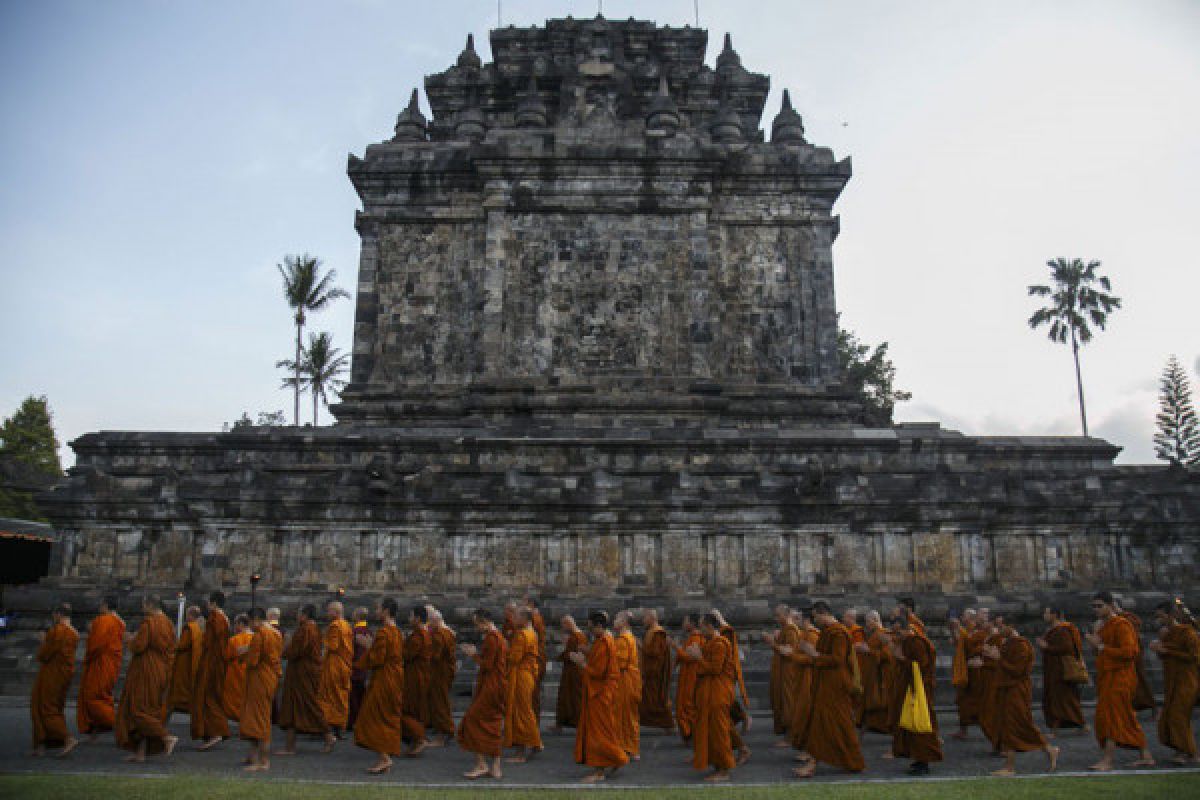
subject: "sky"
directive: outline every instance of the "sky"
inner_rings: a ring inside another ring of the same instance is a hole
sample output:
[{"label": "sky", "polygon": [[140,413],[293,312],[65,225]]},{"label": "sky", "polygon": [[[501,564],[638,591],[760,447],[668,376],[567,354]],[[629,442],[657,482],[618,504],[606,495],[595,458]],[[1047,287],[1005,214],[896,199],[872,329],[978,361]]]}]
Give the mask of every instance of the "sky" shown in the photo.
[{"label": "sky", "polygon": [[[867,342],[888,342],[901,387],[914,395],[896,410],[900,421],[935,421],[973,435],[1075,435],[1079,426],[1071,352],[1025,325],[1036,305],[1024,287],[1048,280],[1048,258],[1099,259],[1124,305],[1081,355],[1091,432],[1123,447],[1122,463],[1150,463],[1159,378],[1171,353],[1200,384],[1200,328],[1194,306],[1200,294],[1200,3],[1189,0],[787,1],[746,3],[700,0],[700,24],[709,30],[709,65],[728,31],[747,69],[771,75],[765,129],[788,87],[812,142],[853,158],[854,174],[837,206],[842,230],[834,251],[837,300],[843,323]],[[387,138],[414,85],[451,65],[471,31],[485,60],[498,5],[490,0],[421,4],[383,0],[306,1],[0,0],[0,416],[8,416],[28,394],[48,395],[67,464],[69,440],[93,430],[216,430],[246,412],[292,408],[274,363],[291,355],[294,332],[275,265],[292,252],[318,255],[352,293],[357,269],[356,196],[345,174],[347,155]],[[502,24],[539,25],[552,16],[593,17],[597,2],[505,2]],[[673,26],[696,23],[694,1],[608,2],[605,16],[649,18]],[[350,351],[353,302],[343,300],[311,321]]]}]

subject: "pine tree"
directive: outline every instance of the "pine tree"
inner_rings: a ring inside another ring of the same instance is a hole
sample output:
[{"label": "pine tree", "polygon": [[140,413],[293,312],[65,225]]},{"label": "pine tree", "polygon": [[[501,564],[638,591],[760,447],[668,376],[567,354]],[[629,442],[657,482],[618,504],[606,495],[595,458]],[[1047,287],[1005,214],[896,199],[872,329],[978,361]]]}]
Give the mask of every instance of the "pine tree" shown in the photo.
[{"label": "pine tree", "polygon": [[1168,462],[1189,467],[1200,467],[1200,426],[1193,406],[1188,378],[1175,356],[1171,356],[1164,370],[1160,383],[1160,410],[1156,417],[1157,432],[1153,435],[1157,457]]},{"label": "pine tree", "polygon": [[26,397],[16,412],[0,424],[0,516],[37,520],[44,519],[34,500],[34,492],[50,488],[63,475],[58,453],[58,445],[46,397]]}]

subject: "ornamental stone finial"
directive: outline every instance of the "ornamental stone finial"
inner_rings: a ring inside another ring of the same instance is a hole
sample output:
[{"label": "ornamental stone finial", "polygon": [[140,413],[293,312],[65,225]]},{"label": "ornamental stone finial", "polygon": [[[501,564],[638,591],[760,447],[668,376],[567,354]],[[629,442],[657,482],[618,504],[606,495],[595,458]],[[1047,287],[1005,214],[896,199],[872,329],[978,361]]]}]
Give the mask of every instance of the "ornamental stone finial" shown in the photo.
[{"label": "ornamental stone finial", "polygon": [[457,58],[457,67],[478,69],[482,66],[482,62],[475,50],[473,34],[468,33],[464,49]]},{"label": "ornamental stone finial", "polygon": [[408,106],[398,115],[395,127],[395,135],[392,141],[423,141],[427,139],[428,122],[419,108],[418,90],[414,87]]},{"label": "ornamental stone finial", "polygon": [[771,140],[773,143],[790,144],[802,144],[806,143],[802,118],[793,108],[788,90],[784,88],[781,109],[773,120]]}]

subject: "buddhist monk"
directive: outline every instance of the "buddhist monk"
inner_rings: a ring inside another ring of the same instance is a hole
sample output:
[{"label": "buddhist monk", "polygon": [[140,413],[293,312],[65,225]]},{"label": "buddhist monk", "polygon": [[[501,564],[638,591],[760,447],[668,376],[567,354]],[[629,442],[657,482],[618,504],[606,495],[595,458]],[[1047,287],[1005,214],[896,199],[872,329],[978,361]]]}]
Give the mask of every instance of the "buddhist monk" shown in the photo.
[{"label": "buddhist monk", "polygon": [[672,733],[674,726],[670,697],[670,680],[672,672],[671,656],[672,650],[666,631],[659,624],[657,610],[647,609],[642,612],[642,623],[644,631],[641,653],[640,673],[642,680],[642,690],[639,717],[640,726],[661,728],[665,734]]},{"label": "buddhist monk", "polygon": [[1164,676],[1164,701],[1158,724],[1158,735],[1161,743],[1175,751],[1174,763],[1184,765],[1200,763],[1191,722],[1192,710],[1200,694],[1200,639],[1195,628],[1185,620],[1182,606],[1178,601],[1174,603],[1160,603],[1155,612],[1156,622],[1166,630],[1161,638],[1150,642],[1150,649],[1161,658]]},{"label": "buddhist monk", "polygon": [[586,655],[581,652],[571,653],[571,659],[582,668],[584,681],[583,700],[575,741],[574,756],[576,763],[591,767],[592,771],[582,779],[583,783],[591,784],[606,780],[629,761],[620,740],[616,716],[618,712],[616,699],[620,673],[616,660],[614,638],[608,630],[608,614],[597,609],[589,614],[588,621],[592,641]]},{"label": "buddhist monk", "polygon": [[91,741],[95,741],[99,733],[113,729],[115,718],[115,703],[113,692],[121,666],[126,626],[123,620],[116,614],[117,598],[109,596],[102,600],[99,613],[90,623],[86,641],[84,662],[77,701],[77,725],[80,733],[89,735]]},{"label": "buddhist monk", "polygon": [[704,778],[708,782],[725,782],[729,780],[729,772],[736,764],[733,751],[731,706],[735,695],[736,668],[732,646],[728,639],[720,634],[718,617],[710,612],[702,616],[700,623],[700,633],[704,641],[702,646],[690,645],[688,655],[695,662],[698,679],[696,687],[696,718],[694,731],[692,764],[695,769],[703,770],[711,767],[713,771]]},{"label": "buddhist monk", "polygon": [[642,688],[637,641],[631,630],[631,614],[627,611],[621,611],[615,617],[613,627],[616,660],[620,674],[616,698],[618,731],[622,746],[632,761],[640,761],[640,715],[639,710]]},{"label": "buddhist monk", "polygon": [[[998,701],[997,683],[998,659],[986,657],[985,652],[981,651],[980,663],[981,689],[981,697],[979,717],[979,726],[992,746],[994,755],[1001,755],[997,742],[995,720]],[[991,617],[982,647],[997,650],[1004,641],[1005,622],[1003,616],[997,614]]]},{"label": "buddhist monk", "polygon": [[[812,695],[812,710],[808,717],[808,727],[804,740],[809,761],[792,771],[797,778],[811,778],[815,773],[817,762],[826,763],[851,772],[860,772],[865,768],[854,723],[853,694],[854,653],[851,633],[834,615],[826,602],[820,601],[813,604],[812,615],[821,633],[816,646],[802,641],[798,646],[801,652],[810,659],[814,675]],[[793,654],[789,648],[784,655]]]},{"label": "buddhist monk", "polygon": [[36,654],[39,669],[32,688],[30,711],[32,724],[33,756],[43,756],[47,746],[62,745],[59,757],[65,757],[77,747],[78,741],[68,730],[64,712],[68,689],[75,671],[75,658],[79,635],[71,624],[71,605],[64,603],[52,610],[52,625],[42,636],[41,644]]},{"label": "buddhist monk", "polygon": [[354,726],[355,744],[376,753],[378,757],[377,762],[366,770],[369,774],[380,775],[389,771],[393,764],[391,756],[401,754],[404,678],[404,636],[395,623],[400,608],[393,598],[385,598],[377,605],[376,614],[379,626],[373,637],[370,649],[355,666],[370,673],[363,702]]},{"label": "buddhist monk", "polygon": [[[268,607],[266,611],[266,621],[273,631],[279,635],[279,641],[284,644],[286,640],[281,623],[281,610],[277,607]],[[282,698],[282,667],[276,689],[272,702],[271,722],[277,725],[280,713]]]},{"label": "buddhist monk", "polygon": [[857,723],[861,730],[889,734],[892,730],[888,727],[889,701],[891,694],[891,640],[883,626],[879,613],[872,610],[865,615],[865,642],[856,646],[863,682],[863,701]]},{"label": "buddhist monk", "polygon": [[235,721],[239,719],[244,702],[246,667],[244,660],[239,657],[239,651],[248,645],[253,637],[249,615],[239,613],[234,620],[234,634],[230,638],[226,646],[226,672],[222,697],[224,710],[228,719]]},{"label": "buddhist monk", "polygon": [[1048,737],[1053,738],[1059,728],[1079,728],[1083,733],[1088,730],[1082,710],[1079,684],[1068,682],[1064,679],[1063,658],[1067,656],[1083,661],[1082,638],[1078,628],[1068,621],[1058,608],[1046,607],[1043,612],[1043,618],[1049,628],[1036,642],[1043,655],[1043,715],[1049,731]]},{"label": "buddhist monk", "polygon": [[410,632],[405,641],[404,658],[404,700],[402,722],[402,739],[409,744],[405,756],[416,757],[428,747],[426,732],[430,719],[429,696],[432,674],[433,644],[427,625],[428,613],[423,604],[411,608],[409,619]]},{"label": "buddhist monk", "polygon": [[[929,764],[943,760],[934,703],[936,680],[936,651],[909,606],[905,605],[896,619],[897,634],[894,638],[892,656],[896,665],[897,697],[892,714],[895,720],[892,752],[895,757],[905,757],[912,760],[907,774],[917,776],[929,775]],[[917,665],[927,700],[933,731],[929,733],[919,733],[904,729],[898,722],[904,699],[914,686],[913,664]]]},{"label": "buddhist monk", "polygon": [[856,721],[861,715],[863,710],[863,698],[861,672],[861,667],[858,657],[858,646],[865,643],[865,633],[862,626],[858,624],[858,609],[850,608],[843,612],[841,622],[850,634],[852,644],[851,663],[854,670],[853,675],[854,690],[852,694],[853,708],[853,717]]},{"label": "buddhist monk", "polygon": [[452,712],[451,691],[457,669],[457,644],[455,632],[445,624],[444,618],[439,610],[431,606],[427,606],[430,634],[433,648],[429,697],[430,727],[436,736],[429,742],[430,746],[446,746],[455,734],[455,727]]},{"label": "buddhist monk", "polygon": [[1049,772],[1055,771],[1060,748],[1052,746],[1035,726],[1032,714],[1032,675],[1035,657],[1033,646],[1012,627],[1006,625],[1001,633],[1004,638],[999,648],[985,646],[985,656],[997,660],[995,725],[998,749],[1004,754],[1006,765],[990,774],[999,777],[1015,776],[1015,753],[1041,750],[1047,754]]},{"label": "buddhist monk", "polygon": [[725,619],[719,610],[714,608],[709,611],[715,615],[719,623],[719,632],[730,642],[735,661],[736,685],[738,692],[731,707],[731,718],[737,727],[732,729],[731,736],[736,754],[736,765],[741,766],[749,759],[751,752],[741,736],[750,730],[752,721],[742,668],[742,659],[736,631]]},{"label": "buddhist monk", "polygon": [[[780,653],[779,647],[786,645],[794,647],[799,637],[798,628],[792,634],[791,609],[782,603],[773,608],[773,615],[779,627],[776,631],[764,632],[764,641],[772,650],[769,674],[768,693],[772,712],[773,730],[778,735],[786,734],[791,703],[792,688],[784,672],[785,666],[792,662]],[[788,747],[788,743],[785,737],[775,743],[775,747]]]},{"label": "buddhist monk", "polygon": [[353,654],[347,730],[352,731],[364,697],[369,674],[369,670],[358,666],[370,649],[373,641],[373,634],[368,623],[369,612],[367,608],[359,607],[354,611],[353,636]]},{"label": "buddhist monk", "polygon": [[506,643],[510,641],[517,628],[516,615],[518,605],[516,601],[508,601],[505,605],[503,611],[503,621],[500,629]]},{"label": "buddhist monk", "polygon": [[1131,622],[1120,614],[1119,608],[1110,592],[1102,591],[1094,596],[1091,604],[1097,618],[1097,629],[1085,637],[1096,652],[1096,683],[1097,699],[1094,720],[1096,738],[1102,749],[1102,759],[1088,769],[1095,771],[1111,771],[1116,746],[1139,750],[1139,757],[1132,766],[1152,766],[1154,762],[1133,708],[1133,697],[1137,687],[1136,663],[1140,649],[1135,629]]},{"label": "buddhist monk", "polygon": [[169,722],[171,713],[177,711],[189,712],[191,708],[191,698],[194,679],[199,671],[203,645],[203,630],[201,609],[196,606],[189,606],[185,613],[185,623],[180,632],[174,650],[171,679],[168,691],[166,721]]},{"label": "buddhist monk", "polygon": [[675,703],[677,725],[681,737],[685,744],[691,744],[697,711],[696,704],[696,687],[698,680],[698,671],[699,659],[693,658],[690,654],[701,648],[705,641],[697,626],[694,615],[688,614],[683,617],[682,625],[684,640],[682,645],[672,641],[678,667]]},{"label": "buddhist monk", "polygon": [[955,701],[958,713],[959,730],[951,735],[955,738],[964,741],[968,738],[968,727],[973,724],[978,724],[979,702],[978,669],[969,667],[968,663],[972,656],[971,641],[978,628],[977,615],[976,610],[968,608],[963,611],[961,617],[950,617],[951,640],[954,648],[952,664],[952,683],[955,689]]},{"label": "buddhist monk", "polygon": [[205,618],[202,653],[198,673],[194,678],[191,700],[191,739],[203,741],[196,749],[209,750],[229,735],[228,719],[224,709],[222,695],[226,669],[225,650],[230,634],[229,621],[223,610],[225,599],[223,592],[214,590],[207,599],[205,606]]},{"label": "buddhist monk", "polygon": [[[460,748],[475,755],[475,765],[463,775],[472,780],[486,776],[496,779],[502,778],[501,763],[504,724],[508,691],[506,676],[508,646],[503,636],[495,625],[490,612],[481,608],[473,613],[473,623],[482,640],[479,649],[470,644],[462,644],[463,653],[477,663],[478,671],[472,701],[459,726],[457,738]],[[514,627],[516,622],[514,609]]]},{"label": "buddhist monk", "polygon": [[250,613],[251,627],[253,635],[249,644],[239,648],[239,656],[246,662],[246,683],[244,701],[239,717],[239,737],[250,742],[250,749],[244,767],[246,771],[267,771],[270,767],[270,746],[272,730],[272,708],[282,669],[283,636],[267,621],[267,616],[261,608],[253,608]]},{"label": "buddhist monk", "polygon": [[536,689],[539,670],[537,634],[533,626],[532,611],[528,607],[517,610],[516,627],[508,650],[506,667],[507,695],[503,739],[503,748],[517,747],[518,752],[507,760],[512,763],[523,763],[543,749],[538,719],[535,714],[533,697]]},{"label": "buddhist monk", "polygon": [[788,738],[790,743],[797,751],[796,760],[805,763],[812,761],[806,749],[805,737],[809,730],[809,719],[812,712],[814,699],[813,690],[815,676],[811,658],[798,645],[804,643],[815,646],[819,639],[819,630],[813,625],[810,617],[800,610],[795,610],[792,617],[800,633],[801,641],[785,656],[792,662],[795,672],[793,713],[788,728]]},{"label": "buddhist monk", "polygon": [[353,638],[351,626],[344,618],[344,607],[340,601],[332,601],[326,604],[325,613],[327,624],[324,635],[324,653],[322,657],[318,690],[318,702],[322,714],[334,737],[338,739],[348,724],[349,698],[353,652]]},{"label": "buddhist monk", "polygon": [[563,648],[558,658],[562,665],[557,699],[554,732],[559,734],[564,727],[576,728],[579,723],[579,717],[582,705],[583,678],[582,669],[571,657],[571,653],[583,653],[587,646],[587,637],[580,629],[571,615],[565,615],[559,623],[564,636]]},{"label": "buddhist monk", "polygon": [[323,753],[331,752],[336,740],[326,720],[319,701],[322,655],[322,637],[316,621],[316,607],[312,604],[306,604],[297,612],[297,627],[287,642],[283,655],[287,662],[280,705],[279,727],[286,732],[286,745],[276,755],[296,755],[296,733],[320,735],[324,740]]},{"label": "buddhist monk", "polygon": [[134,752],[124,760],[141,764],[149,753],[170,755],[179,740],[163,724],[165,696],[171,673],[171,659],[176,636],[172,624],[163,612],[158,596],[148,595],[142,601],[143,620],[135,634],[127,634],[131,658],[122,689],[115,720],[115,737],[119,747]]},{"label": "buddhist monk", "polygon": [[532,596],[525,596],[525,607],[531,612],[533,628],[537,636],[539,667],[537,683],[533,696],[535,717],[540,721],[542,701],[542,687],[547,669],[547,631],[545,621],[536,598]]},{"label": "buddhist monk", "polygon": [[1136,712],[1147,710],[1156,710],[1156,699],[1149,682],[1145,668],[1145,655],[1141,640],[1143,624],[1141,618],[1133,612],[1122,608],[1118,600],[1117,605],[1118,613],[1130,622],[1134,630],[1138,645],[1138,652],[1135,662],[1137,685],[1133,697],[1133,707]]}]

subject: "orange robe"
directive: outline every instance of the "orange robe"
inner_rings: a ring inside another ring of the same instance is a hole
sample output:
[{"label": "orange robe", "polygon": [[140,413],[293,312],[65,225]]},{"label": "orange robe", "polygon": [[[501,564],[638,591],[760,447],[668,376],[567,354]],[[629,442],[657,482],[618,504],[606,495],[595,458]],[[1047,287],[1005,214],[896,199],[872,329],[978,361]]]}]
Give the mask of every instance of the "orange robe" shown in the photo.
[{"label": "orange robe", "polygon": [[863,686],[863,700],[856,723],[863,729],[879,733],[891,733],[888,720],[891,694],[892,669],[891,664],[892,658],[887,638],[882,628],[871,632],[865,639],[870,652],[858,654]]},{"label": "orange robe", "polygon": [[558,659],[562,665],[562,672],[560,680],[556,705],[556,726],[576,728],[578,724],[582,703],[583,681],[582,668],[571,660],[570,654],[575,652],[586,653],[587,637],[582,631],[576,630],[568,635]]},{"label": "orange robe", "polygon": [[288,663],[284,676],[278,720],[279,727],[284,730],[294,730],[299,733],[322,734],[328,733],[328,726],[317,698],[320,684],[322,638],[316,622],[310,619],[301,623],[292,636],[283,654]]},{"label": "orange robe", "polygon": [[696,701],[696,689],[698,678],[699,662],[686,655],[686,650],[694,645],[702,648],[705,642],[704,638],[697,632],[692,632],[681,646],[675,648],[676,659],[679,674],[677,679],[675,704],[677,725],[681,736],[686,743],[692,739],[697,712]]},{"label": "orange robe", "polygon": [[1096,682],[1097,700],[1094,719],[1096,739],[1102,747],[1106,741],[1111,740],[1121,747],[1140,750],[1146,747],[1145,736],[1137,720],[1133,705],[1133,699],[1138,683],[1136,663],[1140,649],[1136,632],[1132,624],[1122,616],[1116,614],[1105,621],[1099,632],[1103,647],[1096,655]]},{"label": "orange robe", "polygon": [[606,632],[592,642],[583,671],[584,686],[582,707],[575,741],[574,756],[576,763],[596,768],[618,768],[628,763],[628,757],[619,738],[617,699],[620,670],[617,664],[614,637]]},{"label": "orange robe", "polygon": [[[980,669],[981,683],[979,725],[985,736],[994,747],[996,746],[996,726],[995,721],[998,698],[997,684],[999,668],[998,659],[984,658],[983,665]],[[984,644],[998,648],[1002,646],[1005,637],[1001,634],[995,633],[989,633],[984,640]]]},{"label": "orange robe", "polygon": [[193,680],[199,669],[203,644],[203,629],[198,621],[190,621],[185,623],[179,635],[174,651],[171,678],[168,691],[167,711],[177,711],[190,712],[190,708]]},{"label": "orange robe", "polygon": [[671,659],[671,649],[666,632],[660,627],[656,626],[645,634],[641,651],[641,661],[640,672],[642,680],[642,690],[640,708],[640,722],[642,726],[656,727],[670,730],[674,728],[670,697]]},{"label": "orange robe", "polygon": [[996,683],[997,696],[995,718],[997,748],[1003,752],[1013,751],[1024,752],[1043,749],[1046,745],[1045,739],[1034,724],[1032,712],[1032,674],[1035,656],[1033,647],[1024,637],[1014,635],[1008,637],[1002,646],[997,668]]},{"label": "orange robe", "polygon": [[821,630],[816,647],[818,655],[810,658],[813,672],[812,709],[808,717],[808,730],[803,736],[806,750],[814,759],[846,770],[858,772],[865,768],[854,723],[852,686],[853,680],[853,667],[850,660],[854,657],[850,631],[839,622],[834,622]]},{"label": "orange robe", "polygon": [[113,729],[115,719],[115,704],[113,692],[120,671],[126,625],[117,614],[110,612],[96,616],[89,627],[85,649],[84,663],[77,702],[77,725],[80,733],[92,734]]},{"label": "orange robe", "polygon": [[[814,697],[813,693],[814,675],[811,658],[797,649],[788,657],[796,669],[793,712],[788,730],[791,743],[794,748],[802,751],[806,749],[806,738],[809,728],[809,721],[813,708]],[[807,629],[800,629],[801,639],[815,646],[819,640],[819,632]]]},{"label": "orange robe", "polygon": [[246,674],[246,664],[239,654],[239,649],[250,644],[254,634],[248,630],[232,635],[226,644],[226,671],[222,697],[223,708],[227,718],[235,721],[239,720],[245,696]]},{"label": "orange robe", "polygon": [[1048,727],[1052,729],[1076,727],[1081,729],[1085,724],[1081,703],[1080,686],[1064,681],[1063,657],[1070,655],[1083,660],[1082,641],[1079,631],[1073,624],[1064,621],[1049,629],[1043,636],[1047,646],[1043,651],[1043,715]]},{"label": "orange robe", "polygon": [[[984,676],[981,667],[973,667],[965,665],[967,676],[967,685],[956,688],[956,703],[960,727],[964,728],[973,724],[979,724],[982,702]],[[987,629],[977,627],[970,629],[964,628],[960,634],[960,639],[956,644],[956,658],[962,658],[965,662],[982,657],[982,648],[988,636]]]},{"label": "orange robe", "polygon": [[402,724],[404,740],[415,743],[426,739],[425,732],[430,720],[429,693],[431,684],[433,647],[430,631],[423,625],[418,625],[409,632],[405,642],[404,655],[404,698]]},{"label": "orange robe", "polygon": [[485,634],[478,653],[479,665],[473,699],[459,726],[457,738],[460,747],[467,751],[487,757],[498,757],[502,751],[503,731],[508,691],[506,673],[508,647],[502,635],[497,630],[490,630]]},{"label": "orange robe", "polygon": [[202,653],[199,670],[193,681],[193,688],[190,706],[191,710],[191,735],[193,739],[207,739],[215,737],[228,737],[230,732],[222,698],[225,673],[225,650],[230,634],[228,618],[220,608],[214,608],[207,617],[204,628]]},{"label": "orange robe", "polygon": [[698,681],[696,687],[696,717],[693,742],[693,767],[697,769],[713,768],[719,770],[729,770],[735,766],[733,747],[731,706],[734,700],[736,673],[732,644],[724,637],[718,634],[705,641],[702,647],[702,657],[696,666]]},{"label": "orange robe", "polygon": [[1122,610],[1120,615],[1131,623],[1138,647],[1138,651],[1135,661],[1135,668],[1137,683],[1132,702],[1135,712],[1156,708],[1156,699],[1149,683],[1145,668],[1145,652],[1140,638],[1143,625],[1140,617],[1130,611]]},{"label": "orange robe", "polygon": [[[934,702],[936,683],[936,653],[931,641],[924,635],[924,628],[913,627],[913,632],[903,637],[900,644],[901,655],[896,659],[894,706],[892,710],[893,740],[892,753],[898,757],[905,757],[925,764],[943,761],[943,756]],[[921,674],[933,729],[932,733],[915,733],[902,729],[898,723],[904,700],[913,683],[912,663],[917,664]]]},{"label": "orange robe", "polygon": [[639,710],[642,687],[637,642],[631,631],[627,630],[615,638],[615,655],[620,674],[617,693],[617,718],[619,739],[623,748],[632,756],[640,753],[640,739]]},{"label": "orange robe", "polygon": [[533,700],[539,669],[537,634],[531,627],[515,631],[507,656],[507,692],[503,742],[503,747],[522,746],[538,749],[542,747],[538,719],[534,711]]},{"label": "orange robe", "polygon": [[280,679],[282,666],[283,636],[272,626],[264,621],[252,635],[248,651],[242,656],[246,665],[246,681],[243,706],[239,716],[239,737],[246,740],[270,742],[272,730],[272,707],[276,689]]},{"label": "orange robe", "polygon": [[324,653],[321,663],[318,687],[318,705],[328,726],[340,729],[346,729],[348,719],[353,647],[351,624],[343,619],[335,619],[327,625],[324,636]]},{"label": "orange robe", "polygon": [[[749,701],[745,686],[739,645],[736,631],[731,625],[727,624],[720,629],[720,634],[730,642],[735,666],[737,694],[731,706],[731,719],[736,723],[740,723],[746,719],[749,713]],[[740,752],[746,748],[737,727],[730,729],[734,749]]]},{"label": "orange robe", "polygon": [[165,696],[171,674],[171,659],[175,641],[174,629],[169,619],[159,610],[145,617],[130,645],[131,659],[122,689],[116,714],[114,732],[119,747],[136,752],[140,741],[146,740],[148,754],[162,753],[168,732],[163,724]]},{"label": "orange robe", "polygon": [[63,744],[70,736],[64,714],[67,692],[75,671],[75,657],[79,636],[69,622],[63,621],[51,627],[47,632],[36,654],[36,658],[40,666],[32,690],[30,706],[34,747]]},{"label": "orange robe", "polygon": [[540,722],[542,699],[542,687],[547,667],[547,638],[545,622],[541,612],[535,609],[531,614],[531,620],[533,628],[537,636],[538,652],[538,671],[537,682],[533,696],[534,713]]},{"label": "orange robe", "polygon": [[431,679],[429,697],[430,727],[439,734],[453,735],[455,731],[450,695],[457,668],[456,645],[456,635],[450,628],[443,626],[431,631],[432,650]]},{"label": "orange robe", "polygon": [[355,666],[370,672],[364,698],[354,725],[355,744],[378,753],[399,755],[401,750],[404,680],[404,635],[395,625],[383,625],[375,634],[370,648],[365,655]]},{"label": "orange robe", "polygon": [[1192,709],[1200,695],[1200,638],[1193,626],[1182,624],[1171,624],[1163,637],[1159,655],[1162,661],[1164,676],[1164,703],[1158,722],[1158,736],[1163,745],[1194,758],[1198,752],[1191,722]]}]

